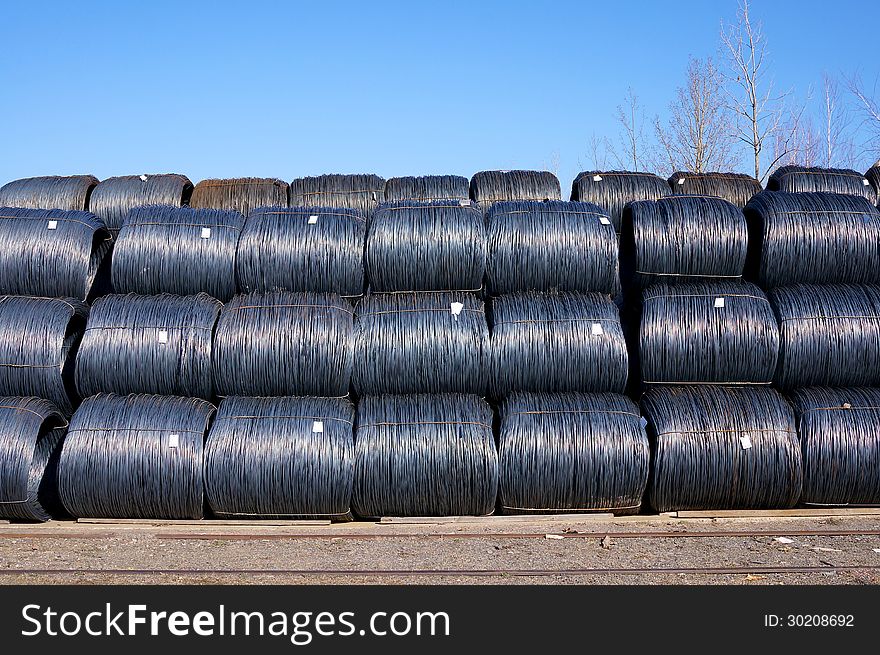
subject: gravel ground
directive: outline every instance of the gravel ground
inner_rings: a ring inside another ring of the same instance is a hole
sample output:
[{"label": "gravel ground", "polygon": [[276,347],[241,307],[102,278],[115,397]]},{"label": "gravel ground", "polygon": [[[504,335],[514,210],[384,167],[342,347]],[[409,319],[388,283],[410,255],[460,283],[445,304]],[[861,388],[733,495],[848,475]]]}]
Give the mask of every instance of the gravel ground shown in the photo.
[{"label": "gravel ground", "polygon": [[[461,524],[415,525],[362,523],[327,526],[282,527],[199,525],[150,526],[84,525],[67,521],[40,525],[0,525],[0,584],[44,583],[127,584],[573,584],[880,584],[880,535],[795,536],[797,530],[880,530],[878,516],[866,517],[791,519],[621,519],[507,521],[500,519]],[[789,533],[792,543],[782,543],[773,536],[762,536],[605,538],[606,532],[661,532],[671,534],[714,530]],[[770,572],[766,567],[822,567],[826,571]],[[590,533],[587,537],[547,538],[545,534]],[[276,538],[281,535],[316,535],[320,538]],[[145,574],[119,574],[118,570],[149,571]],[[475,577],[462,571],[493,572]],[[511,533],[537,535],[533,538],[516,538]],[[663,569],[691,569],[686,572],[667,572]],[[734,568],[746,571],[705,571]]]}]

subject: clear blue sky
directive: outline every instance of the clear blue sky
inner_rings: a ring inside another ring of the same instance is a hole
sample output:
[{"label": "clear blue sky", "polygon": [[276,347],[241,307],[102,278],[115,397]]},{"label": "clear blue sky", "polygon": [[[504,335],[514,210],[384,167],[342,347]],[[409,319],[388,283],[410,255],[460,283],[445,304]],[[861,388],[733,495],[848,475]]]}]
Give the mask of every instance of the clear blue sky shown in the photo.
[{"label": "clear blue sky", "polygon": [[[591,164],[587,144],[592,134],[615,134],[614,111],[631,85],[651,115],[663,113],[683,77],[688,57],[716,54],[720,19],[733,19],[737,0],[656,2],[437,2],[252,2],[11,2],[5,4],[0,76],[2,103],[0,133],[0,183],[31,175],[92,173],[99,177],[146,172],[181,172],[195,181],[206,177],[273,176],[285,179],[327,172],[375,172],[385,176],[433,173],[471,174],[482,169],[557,167],[564,190],[578,170]],[[848,73],[859,69],[867,79],[877,75],[878,24],[868,2],[753,0],[752,13],[764,23],[777,84],[803,91],[819,82],[823,70]]]}]

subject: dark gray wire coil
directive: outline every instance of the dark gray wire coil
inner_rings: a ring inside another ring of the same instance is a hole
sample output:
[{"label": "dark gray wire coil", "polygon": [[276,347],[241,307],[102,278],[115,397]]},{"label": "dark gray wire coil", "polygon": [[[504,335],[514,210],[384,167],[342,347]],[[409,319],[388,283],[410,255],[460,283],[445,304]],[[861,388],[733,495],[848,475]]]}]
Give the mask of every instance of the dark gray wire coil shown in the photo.
[{"label": "dark gray wire coil", "polygon": [[628,373],[628,356],[618,309],[608,296],[597,294],[552,293],[548,294],[522,293],[505,295],[493,299],[491,309],[490,376],[490,393],[495,398],[502,398],[512,391],[548,392],[569,391],[620,392],[625,390]]},{"label": "dark gray wire coil", "polygon": [[780,349],[775,384],[784,389],[812,386],[880,386],[880,287],[872,285],[793,285],[774,289],[767,294],[778,320],[780,332]]},{"label": "dark gray wire coil", "polygon": [[82,302],[68,298],[42,298],[19,296],[0,296],[0,335],[6,335],[0,341],[0,395],[17,396],[36,396],[50,401],[66,416],[70,415],[78,398],[76,394],[73,375],[76,350],[88,317],[88,307]]},{"label": "dark gray wire coil", "polygon": [[880,504],[880,389],[859,387],[843,388],[814,387],[794,390],[787,395],[795,411],[803,459],[803,484],[802,503],[823,505]]},{"label": "dark gray wire coil", "polygon": [[788,193],[767,191],[754,196],[744,210],[750,231],[749,275],[765,288],[801,283],[880,283],[880,211],[863,197],[825,193]]},{"label": "dark gray wire coil", "polygon": [[488,212],[493,202],[506,201],[530,201],[561,200],[561,190],[559,181],[553,173],[545,171],[509,170],[511,171],[482,171],[475,174],[470,181],[470,198],[478,203],[484,212]]},{"label": "dark gray wire coil", "polygon": [[355,437],[355,461],[352,506],[358,516],[368,518],[387,516],[436,516],[487,515],[493,513],[498,487],[498,467],[496,447],[492,429],[493,413],[489,405],[478,396],[461,394],[422,395],[365,397],[359,401]]},{"label": "dark gray wire coil", "polygon": [[645,200],[657,200],[672,194],[668,181],[652,173],[621,171],[585,171],[578,174],[572,184],[571,200],[592,203],[599,206],[608,213],[616,231],[620,232],[624,206],[630,202]]},{"label": "dark gray wire coil", "polygon": [[58,297],[74,297],[84,301],[91,291],[101,263],[110,249],[111,237],[100,221],[93,214],[83,211],[70,211],[0,207],[0,294]]},{"label": "dark gray wire coil", "polygon": [[642,381],[647,384],[711,383],[718,384],[771,384],[775,372],[779,347],[779,331],[773,310],[764,292],[753,284],[741,281],[711,281],[687,283],[654,285],[644,291],[639,343],[639,356]]},{"label": "dark gray wire coil", "polygon": [[352,384],[356,393],[362,395],[459,392],[483,395],[487,389],[489,334],[483,302],[470,293],[408,293],[404,294],[369,295],[359,301],[356,308],[353,337],[354,361]]},{"label": "dark gray wire coil", "polygon": [[218,209],[235,211],[245,217],[254,209],[266,206],[288,206],[288,183],[274,178],[249,178],[211,179],[203,180],[195,184],[189,204],[194,208]]},{"label": "dark gray wire coil", "polygon": [[119,396],[112,394],[101,394],[84,400],[72,418],[62,448],[58,468],[58,482],[61,501],[68,513],[75,517],[151,519],[198,519],[203,517],[203,442],[216,407],[200,399],[146,395]]},{"label": "dark gray wire coil", "polygon": [[238,246],[236,257],[236,273],[239,289],[243,292],[282,289],[292,291],[335,292],[349,297],[362,295],[364,288],[364,244],[366,232],[366,221],[361,213],[353,209],[322,207],[264,207],[252,211],[245,223]]},{"label": "dark gray wire coil", "polygon": [[426,202],[438,200],[469,200],[469,181],[466,177],[454,175],[429,175],[425,176],[411,176],[391,178],[386,181],[384,192],[384,201],[389,202],[408,200]]},{"label": "dark gray wire coil", "polygon": [[237,295],[223,307],[215,330],[212,359],[215,390],[218,396],[344,396],[348,394],[353,362],[352,348],[353,312],[351,305],[336,294],[275,291]]},{"label": "dark gray wire coil", "polygon": [[380,202],[384,200],[385,179],[373,174],[327,174],[318,176],[294,179],[290,184],[290,207],[326,207],[345,208],[358,210],[369,219]]},{"label": "dark gray wire coil", "polygon": [[187,295],[205,292],[220,300],[229,300],[236,292],[235,262],[237,245],[245,220],[237,211],[163,206],[137,207],[131,211],[118,235],[112,259],[112,279],[114,290],[118,293],[132,292],[146,295],[164,293]]},{"label": "dark gray wire coil", "polygon": [[878,197],[877,206],[880,207],[880,161],[879,161],[865,173],[865,178],[868,179],[875,191]]},{"label": "dark gray wire coil", "polygon": [[865,198],[873,205],[877,204],[877,193],[867,177],[852,169],[840,169],[790,165],[777,168],[768,179],[766,187],[768,191],[777,191],[794,193],[813,192],[822,192],[855,196]]},{"label": "dark gray wire coil", "polygon": [[499,294],[521,291],[570,291],[614,293],[619,289],[618,242],[614,227],[606,211],[591,203],[554,201],[546,202],[527,201],[509,202],[495,202],[487,212],[488,234],[488,285],[490,293]]},{"label": "dark gray wire coil", "polygon": [[802,485],[802,458],[791,408],[778,392],[768,387],[685,386],[650,389],[642,398],[641,405],[652,450],[652,468],[648,487],[650,503],[658,511],[729,509],[781,509],[793,507],[799,499]]},{"label": "dark gray wire coil", "polygon": [[213,513],[219,517],[256,518],[290,517],[343,518],[349,517],[354,465],[354,407],[348,399],[279,397],[275,398],[228,397],[221,402],[205,446],[205,484],[207,501]]},{"label": "dark gray wire coil", "polygon": [[54,405],[46,400],[33,397],[0,397],[0,519],[7,519],[31,521],[46,521],[63,512],[57,495],[56,472],[59,449],[67,423]]},{"label": "dark gray wire coil", "polygon": [[628,397],[616,394],[590,394],[568,393],[543,394],[513,393],[503,403],[500,410],[499,446],[499,505],[505,513],[557,513],[587,511],[612,511],[616,514],[637,512],[641,505],[649,473],[649,446],[637,406]]},{"label": "dark gray wire coil", "polygon": [[373,215],[367,232],[365,258],[368,278],[372,292],[466,290],[481,290],[486,264],[486,229],[481,210],[469,201],[441,201],[403,201],[381,204]]},{"label": "dark gray wire coil", "polygon": [[656,281],[683,281],[687,278],[738,278],[742,276],[747,256],[748,230],[742,211],[732,204],[719,198],[700,196],[671,196],[655,201],[639,201],[628,204],[624,212],[624,221],[621,239],[621,260],[622,277],[644,287]]},{"label": "dark gray wire coil", "polygon": [[692,173],[688,172],[675,172],[668,180],[673,195],[695,195],[712,196],[724,199],[741,209],[745,206],[754,195],[762,191],[761,184],[754,177],[744,174],[725,172]]},{"label": "dark gray wire coil", "polygon": [[221,303],[207,295],[181,296],[166,294],[147,296],[129,294],[103,296],[93,304],[77,356],[76,369],[76,383],[79,394],[86,397],[102,392],[119,394],[140,393],[208,398],[213,398],[211,357],[213,330],[222,307]]},{"label": "dark gray wire coil", "polygon": [[75,175],[73,176],[46,176],[20,179],[12,181],[0,187],[0,206],[36,209],[52,209],[78,211],[89,210],[89,202],[92,191],[98,183],[98,179],[91,175]]},{"label": "dark gray wire coil", "polygon": [[185,175],[175,174],[144,174],[114,177],[101,181],[92,192],[89,205],[90,211],[99,217],[115,236],[132,209],[143,206],[154,205],[165,205],[178,207],[188,204],[193,190],[192,182]]}]

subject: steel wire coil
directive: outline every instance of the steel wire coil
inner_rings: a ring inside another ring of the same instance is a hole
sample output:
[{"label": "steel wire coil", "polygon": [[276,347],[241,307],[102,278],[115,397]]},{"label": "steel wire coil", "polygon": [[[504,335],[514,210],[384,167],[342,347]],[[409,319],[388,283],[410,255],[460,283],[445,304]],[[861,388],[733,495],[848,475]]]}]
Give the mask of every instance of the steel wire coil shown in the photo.
[{"label": "steel wire coil", "polygon": [[144,174],[114,177],[101,181],[92,192],[89,205],[90,211],[100,218],[112,233],[116,235],[133,208],[154,205],[164,205],[178,207],[188,204],[193,190],[193,184],[186,176],[178,174],[159,174],[151,175]]},{"label": "steel wire coil", "polygon": [[282,397],[272,398],[228,397],[221,402],[205,446],[205,484],[207,501],[214,515],[221,517],[251,518],[294,517],[339,519],[349,517],[354,469],[354,406],[347,399]]},{"label": "steel wire coil", "polygon": [[75,517],[146,519],[198,519],[203,517],[203,442],[216,407],[200,399],[146,395],[119,396],[112,394],[100,394],[84,400],[71,419],[58,464],[58,481],[61,500],[68,513]]},{"label": "steel wire coil", "polygon": [[602,208],[608,215],[616,231],[620,232],[624,207],[630,202],[646,200],[657,200],[672,194],[668,181],[652,173],[623,171],[585,171],[578,174],[572,184],[571,200],[592,203]]},{"label": "steel wire coil", "polygon": [[786,394],[795,411],[803,460],[803,484],[802,503],[823,505],[880,504],[880,389],[859,387],[841,388],[814,387],[795,390]]},{"label": "steel wire coil", "polygon": [[629,203],[624,211],[624,222],[621,237],[621,277],[643,288],[657,281],[685,281],[689,278],[741,278],[747,260],[748,229],[742,211],[727,201],[715,197],[674,195],[655,201],[640,201]]},{"label": "steel wire coil", "polygon": [[384,192],[384,202],[393,202],[405,200],[427,202],[441,200],[469,200],[469,181],[466,177],[454,175],[429,175],[425,176],[411,176],[391,178],[386,181]]},{"label": "steel wire coil", "polygon": [[815,192],[821,192],[855,196],[865,198],[873,205],[877,205],[877,193],[867,176],[851,169],[843,169],[799,166],[800,165],[788,165],[777,168],[768,179],[766,187],[768,191],[777,191],[794,193]]},{"label": "steel wire coil", "polygon": [[484,395],[487,383],[489,347],[489,334],[483,302],[473,295],[466,293],[409,293],[405,294],[369,295],[359,301],[355,310],[353,341],[354,345],[354,365],[351,384],[358,395],[437,393],[461,392]]},{"label": "steel wire coil", "polygon": [[236,250],[245,221],[241,214],[233,210],[196,209],[156,205],[136,208],[132,210],[119,232],[112,260],[112,280],[114,290],[119,293],[194,295],[203,291],[224,302],[236,293]]},{"label": "steel wire coil", "polygon": [[802,484],[802,459],[792,410],[780,393],[768,387],[685,386],[652,388],[642,397],[641,405],[652,450],[651,473],[648,486],[650,503],[658,511],[729,509],[791,509],[799,500]]},{"label": "steel wire coil", "polygon": [[213,330],[222,307],[221,303],[207,295],[181,296],[166,294],[147,296],[129,294],[104,296],[93,303],[77,356],[75,379],[79,394],[86,398],[101,392],[122,394],[141,393],[209,399],[213,397],[211,356]]},{"label": "steel wire coil", "polygon": [[532,201],[561,200],[561,190],[559,181],[553,173],[545,171],[512,170],[508,171],[482,171],[475,174],[470,181],[470,198],[478,203],[484,212],[488,212],[493,203],[501,201]]},{"label": "steel wire coil", "polygon": [[826,193],[761,192],[750,201],[744,211],[750,230],[750,251],[747,272],[765,288],[801,283],[880,283],[880,210],[863,197]]},{"label": "steel wire coil", "polygon": [[880,287],[872,285],[793,285],[774,289],[767,294],[775,312],[780,331],[780,345],[779,360],[774,382],[782,389],[813,386],[880,386]]},{"label": "steel wire coil", "polygon": [[522,291],[566,291],[616,293],[620,287],[618,263],[618,239],[606,211],[591,203],[558,201],[542,202],[531,201],[509,202],[495,202],[487,212],[488,234],[488,285],[490,293],[501,294]]},{"label": "steel wire coil", "polygon": [[865,178],[868,179],[875,191],[878,197],[877,206],[880,207],[880,160],[876,164],[865,173]]},{"label": "steel wire coil", "polygon": [[505,295],[493,299],[491,307],[491,331],[489,375],[491,396],[499,399],[514,391],[547,392],[571,391],[620,392],[625,391],[628,374],[628,355],[618,309],[608,296],[596,294],[552,293],[548,294],[522,293]]},{"label": "steel wire coil", "polygon": [[78,300],[67,298],[43,298],[20,296],[0,296],[0,396],[33,396],[49,400],[66,416],[70,415],[77,401],[73,374],[76,350],[88,317],[88,307]]},{"label": "steel wire coil", "polygon": [[340,397],[348,394],[353,364],[352,344],[353,312],[351,305],[336,294],[276,291],[268,291],[236,296],[223,307],[215,330],[212,356],[214,387],[218,396],[323,396]]},{"label": "steel wire coil", "polygon": [[236,256],[236,273],[239,289],[243,292],[274,290],[325,292],[335,292],[347,297],[360,296],[364,289],[364,244],[366,232],[366,221],[361,213],[353,209],[322,207],[305,207],[275,208],[265,207],[252,211],[245,222]]},{"label": "steel wire coil", "polygon": [[722,172],[695,173],[685,172],[675,172],[668,180],[673,195],[697,195],[719,197],[742,209],[754,195],[762,191],[761,183],[754,178],[745,174]]},{"label": "steel wire coil", "polygon": [[290,207],[327,207],[356,209],[369,219],[380,202],[384,201],[385,179],[373,174],[327,174],[318,176],[294,179],[290,184]]},{"label": "steel wire coil", "polygon": [[235,211],[246,217],[253,209],[266,206],[288,207],[288,183],[274,178],[249,178],[208,179],[198,182],[193,189],[190,201],[191,207],[197,208]]},{"label": "steel wire coil", "polygon": [[486,229],[482,212],[470,201],[441,201],[432,202],[404,201],[381,204],[373,215],[367,232],[365,257],[368,280],[372,292],[467,290],[481,290],[486,266]]},{"label": "steel wire coil", "polygon": [[94,215],[84,211],[70,211],[0,207],[0,294],[54,297],[73,297],[84,301],[92,290],[100,266],[110,248],[111,237],[100,221]]},{"label": "steel wire coil", "polygon": [[501,406],[499,436],[499,505],[504,513],[557,513],[587,511],[612,511],[616,514],[635,513],[640,509],[647,482],[649,469],[649,445],[637,406],[628,397],[611,393],[595,394],[563,393],[546,394],[512,393]]},{"label": "steel wire coil", "polygon": [[73,176],[47,176],[27,178],[12,181],[0,187],[0,206],[36,209],[51,209],[77,211],[89,210],[89,202],[92,191],[98,183],[98,179],[91,175],[75,175]]},{"label": "steel wire coil", "polygon": [[498,462],[492,427],[493,413],[489,405],[478,396],[462,394],[440,394],[436,395],[391,395],[362,397],[358,405],[355,435],[355,457],[352,505],[356,515],[366,518],[389,516],[435,516],[488,515],[494,511],[498,486]]},{"label": "steel wire coil", "polygon": [[643,294],[639,342],[639,357],[642,383],[649,384],[711,383],[718,384],[771,384],[775,372],[779,348],[779,332],[774,312],[764,292],[751,283],[740,281],[710,281],[672,285],[658,284],[646,289]]},{"label": "steel wire coil", "polygon": [[67,424],[57,408],[48,401],[33,397],[0,397],[0,518],[29,521],[47,521],[63,512],[57,495],[56,472],[59,449]]}]

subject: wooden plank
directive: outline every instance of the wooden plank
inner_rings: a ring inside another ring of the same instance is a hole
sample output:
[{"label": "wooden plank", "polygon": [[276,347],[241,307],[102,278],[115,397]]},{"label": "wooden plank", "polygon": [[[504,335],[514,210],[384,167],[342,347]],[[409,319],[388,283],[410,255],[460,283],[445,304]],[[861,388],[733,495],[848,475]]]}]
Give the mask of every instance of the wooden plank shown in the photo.
[{"label": "wooden plank", "polygon": [[152,525],[156,526],[177,525],[189,525],[205,527],[238,526],[260,527],[281,526],[323,526],[332,524],[329,519],[305,520],[218,520],[211,519],[195,520],[186,519],[182,520],[127,519],[79,518],[76,523],[89,524],[128,525]]},{"label": "wooden plank", "polygon": [[536,523],[586,521],[601,519],[613,519],[614,515],[610,513],[596,513],[594,514],[565,514],[543,515],[534,514],[528,515],[505,515],[477,517],[473,516],[425,517],[382,517],[378,523],[385,524],[425,524],[436,525],[470,523],[489,525],[501,523]]},{"label": "wooden plank", "polygon": [[696,510],[680,511],[676,513],[678,518],[746,518],[813,517],[844,516],[875,516],[880,515],[880,507],[838,507],[836,508],[801,508],[777,510]]}]

